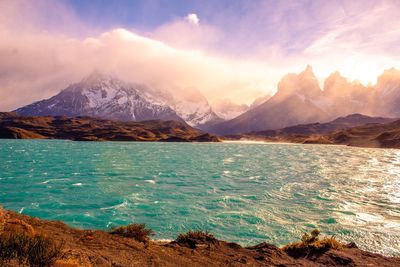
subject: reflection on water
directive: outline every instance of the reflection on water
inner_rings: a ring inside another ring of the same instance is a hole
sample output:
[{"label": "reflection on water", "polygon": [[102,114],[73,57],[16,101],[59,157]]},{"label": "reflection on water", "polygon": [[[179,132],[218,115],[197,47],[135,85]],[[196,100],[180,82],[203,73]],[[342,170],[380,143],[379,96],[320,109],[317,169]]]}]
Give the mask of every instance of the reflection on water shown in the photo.
[{"label": "reflection on water", "polygon": [[297,240],[303,232],[318,227],[325,233],[334,235],[345,241],[355,241],[361,248],[390,255],[400,255],[400,151],[389,149],[371,149],[336,146],[247,143],[192,144],[156,143],[117,143],[113,142],[89,143],[64,141],[14,140],[0,140],[0,202],[7,208],[48,219],[63,220],[71,225],[88,228],[105,228],[134,221],[146,223],[157,232],[157,239],[173,239],[178,233],[192,229],[207,230],[226,240],[239,242],[245,245],[265,241],[280,245]]}]

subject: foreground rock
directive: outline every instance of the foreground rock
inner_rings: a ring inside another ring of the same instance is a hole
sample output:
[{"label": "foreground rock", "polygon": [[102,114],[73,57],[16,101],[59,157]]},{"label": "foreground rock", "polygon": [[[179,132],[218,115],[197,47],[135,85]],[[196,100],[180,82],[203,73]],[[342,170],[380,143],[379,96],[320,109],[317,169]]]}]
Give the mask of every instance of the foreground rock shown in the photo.
[{"label": "foreground rock", "polygon": [[[384,256],[363,251],[353,246],[344,246],[340,249],[314,250],[293,254],[270,244],[264,243],[245,248],[237,244],[218,240],[209,234],[192,232],[192,234],[180,235],[175,242],[163,243],[150,241],[145,244],[132,239],[115,235],[102,231],[82,230],[71,228],[60,222],[47,221],[23,215],[10,211],[3,211],[0,215],[2,219],[0,231],[4,234],[8,231],[28,231],[32,231],[36,234],[47,236],[59,243],[63,243],[63,251],[55,262],[54,266],[184,266],[311,266],[400,266],[400,258]],[[11,262],[8,266],[19,266]]]},{"label": "foreground rock", "polygon": [[97,119],[86,117],[79,117],[75,118],[62,116],[25,117],[12,113],[0,113],[0,138],[23,139],[65,139],[81,141],[156,141],[179,142],[190,142],[194,141],[201,142],[214,142],[219,141],[217,137],[200,131],[182,122],[170,121],[158,121],[158,120],[138,122],[123,122]]}]

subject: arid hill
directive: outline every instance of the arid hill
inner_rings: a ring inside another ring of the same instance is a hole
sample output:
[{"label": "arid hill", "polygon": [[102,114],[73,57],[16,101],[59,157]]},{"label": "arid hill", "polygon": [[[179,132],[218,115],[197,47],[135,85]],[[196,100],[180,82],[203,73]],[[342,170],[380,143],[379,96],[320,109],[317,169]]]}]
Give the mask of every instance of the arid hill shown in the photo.
[{"label": "arid hill", "polygon": [[161,121],[157,120],[138,122],[124,122],[107,120],[85,117],[48,116],[32,117],[27,117],[19,116],[14,113],[0,113],[0,138],[23,139],[64,139],[82,141],[155,141],[178,142],[213,142],[218,141],[217,137],[200,131],[190,126],[183,122],[169,121]]},{"label": "arid hill", "polygon": [[400,120],[384,118],[377,118],[365,116],[358,114],[354,114],[346,117],[339,118],[331,122],[322,124],[318,123],[293,126],[277,130],[273,130],[247,133],[248,134],[226,136],[225,139],[236,140],[244,139],[257,140],[261,140],[275,142],[286,142],[310,144],[336,144],[361,147],[390,148],[400,148]]},{"label": "arid hill", "polygon": [[[0,231],[2,251],[0,260],[4,261],[2,266],[18,266],[18,260],[38,264],[42,266],[74,267],[83,266],[117,266],[121,267],[144,266],[296,266],[400,266],[400,257],[388,257],[360,250],[354,243],[348,244],[342,244],[331,238],[325,238],[315,242],[313,235],[308,236],[308,245],[304,247],[304,241],[280,248],[270,244],[264,243],[249,247],[243,247],[235,243],[230,243],[216,239],[210,234],[202,232],[190,232],[180,236],[174,241],[165,243],[149,240],[140,242],[131,237],[126,237],[108,232],[96,230],[83,230],[71,228],[61,222],[47,221],[4,210],[0,209]],[[22,246],[27,243],[35,247],[35,252]],[[13,256],[6,253],[10,250],[19,252]],[[32,244],[31,240],[37,242]]]}]

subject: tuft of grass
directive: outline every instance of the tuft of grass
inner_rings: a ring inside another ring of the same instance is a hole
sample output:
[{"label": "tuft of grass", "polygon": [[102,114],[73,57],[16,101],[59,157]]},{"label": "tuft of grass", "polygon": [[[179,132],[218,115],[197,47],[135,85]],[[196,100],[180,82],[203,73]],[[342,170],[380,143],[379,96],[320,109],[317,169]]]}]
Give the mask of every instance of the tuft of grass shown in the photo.
[{"label": "tuft of grass", "polygon": [[306,256],[312,254],[320,254],[325,252],[330,249],[334,249],[338,250],[343,248],[344,246],[332,236],[333,237],[324,237],[321,239],[319,238],[320,232],[318,229],[315,229],[309,233],[305,233],[301,238],[301,242],[297,242],[286,245],[281,249],[290,255],[295,257],[299,257]]},{"label": "tuft of grass", "polygon": [[179,235],[175,241],[176,243],[180,244],[187,245],[192,248],[197,248],[195,247],[199,244],[216,244],[218,241],[213,235],[207,232],[203,231],[190,231],[184,234],[179,234]]},{"label": "tuft of grass", "polygon": [[135,239],[135,240],[146,244],[150,241],[150,236],[154,235],[154,233],[152,229],[146,228],[146,226],[147,225],[143,224],[134,223],[126,226],[121,226],[113,228],[109,233],[112,234]]},{"label": "tuft of grass", "polygon": [[2,267],[11,261],[17,261],[20,266],[25,265],[33,267],[45,267],[52,266],[56,260],[62,256],[63,243],[57,243],[43,235],[37,233],[33,236],[21,231],[14,232],[8,232],[0,235],[0,262]]}]

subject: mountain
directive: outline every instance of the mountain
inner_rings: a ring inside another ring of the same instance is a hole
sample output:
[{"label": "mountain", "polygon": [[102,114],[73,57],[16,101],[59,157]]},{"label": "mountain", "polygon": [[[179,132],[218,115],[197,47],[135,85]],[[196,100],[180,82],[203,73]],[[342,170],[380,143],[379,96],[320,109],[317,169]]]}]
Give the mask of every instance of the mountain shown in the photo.
[{"label": "mountain", "polygon": [[383,116],[389,116],[400,117],[400,71],[393,68],[391,69],[385,70],[381,76],[379,76],[376,87],[376,110],[375,112],[380,114]]},{"label": "mountain", "polygon": [[247,111],[249,108],[249,106],[245,104],[237,104],[228,99],[221,99],[214,101],[212,104],[214,110],[217,115],[224,120],[227,120],[232,119]]},{"label": "mountain", "polygon": [[201,129],[203,129],[220,122],[223,121],[213,110],[207,99],[202,95],[199,91],[192,88],[187,88],[183,89],[175,89],[173,94],[169,91],[153,90],[153,94],[166,103],[187,123],[192,126]]},{"label": "mountain", "polygon": [[65,139],[83,141],[151,141],[188,142],[194,141],[201,142],[211,142],[218,141],[217,137],[200,131],[190,126],[183,122],[154,120],[138,122],[128,122],[105,120],[88,117],[46,116],[25,117],[12,113],[0,113],[0,138],[25,139]]},{"label": "mountain", "polygon": [[206,99],[198,93],[195,97],[182,96],[178,94],[174,95],[166,91],[162,91],[139,84],[132,84],[124,82],[112,76],[94,72],[80,82],[69,86],[58,94],[48,99],[36,102],[16,110],[17,114],[28,116],[57,116],[61,115],[70,116],[87,116],[112,120],[129,121],[158,120],[168,120],[185,121],[192,126],[201,128],[201,126],[215,123],[221,121],[218,117],[212,110]]},{"label": "mountain", "polygon": [[324,104],[322,96],[322,91],[319,86],[316,78],[312,71],[312,67],[308,66],[301,74],[289,74],[284,77],[278,85],[278,90],[275,95],[262,104],[246,112],[231,120],[218,124],[211,131],[220,134],[243,133],[253,131],[259,131],[269,129],[275,129],[297,124],[314,122],[324,120],[328,116],[321,107]]},{"label": "mountain", "polygon": [[183,121],[171,107],[155,98],[145,86],[139,85],[133,85],[125,83],[120,80],[110,76],[94,72],[77,84],[73,84],[68,87],[55,96],[45,100],[39,101],[16,110],[17,114],[28,116],[56,116],[60,115],[71,116],[88,116],[114,120],[129,121],[137,121],[157,119]]},{"label": "mountain", "polygon": [[334,72],[325,80],[323,94],[325,100],[327,104],[326,111],[334,116],[345,116],[349,114],[358,113],[372,115],[378,115],[373,113],[374,97],[374,89],[371,87],[367,87],[363,85],[358,81],[350,82],[338,72]]}]

